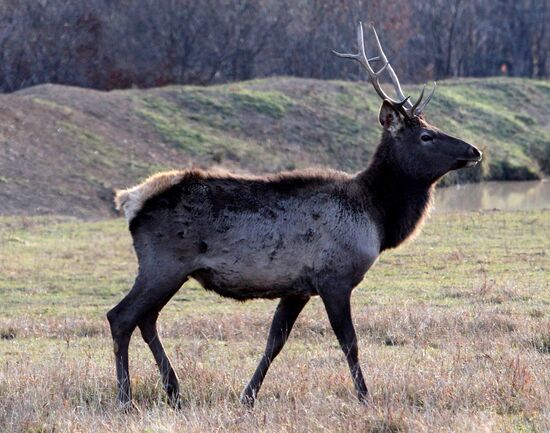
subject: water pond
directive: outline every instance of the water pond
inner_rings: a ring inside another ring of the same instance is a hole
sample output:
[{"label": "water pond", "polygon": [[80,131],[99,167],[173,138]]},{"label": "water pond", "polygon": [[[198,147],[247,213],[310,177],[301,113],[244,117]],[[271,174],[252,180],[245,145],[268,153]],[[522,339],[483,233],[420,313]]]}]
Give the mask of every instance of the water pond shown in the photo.
[{"label": "water pond", "polygon": [[550,209],[550,179],[542,181],[506,182],[490,182],[452,186],[444,188],[439,188],[436,193],[433,212],[473,211],[478,210],[523,210]]}]

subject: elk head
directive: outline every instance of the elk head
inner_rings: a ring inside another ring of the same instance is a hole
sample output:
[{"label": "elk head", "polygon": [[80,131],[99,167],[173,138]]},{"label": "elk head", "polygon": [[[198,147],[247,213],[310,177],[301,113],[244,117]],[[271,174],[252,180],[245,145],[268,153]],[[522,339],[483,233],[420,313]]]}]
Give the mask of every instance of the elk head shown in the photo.
[{"label": "elk head", "polygon": [[[434,182],[449,171],[475,165],[481,160],[482,154],[476,147],[445,133],[428,123],[422,113],[433,96],[436,88],[435,82],[429,95],[424,99],[425,85],[416,102],[412,103],[404,94],[398,79],[383,50],[375,29],[371,26],[376,42],[379,55],[369,59],[366,54],[363,33],[362,23],[359,23],[357,33],[359,52],[355,54],[345,54],[332,51],[339,57],[352,59],[360,63],[367,72],[369,81],[383,101],[379,113],[379,120],[384,130],[383,138],[380,146],[386,147],[384,154],[391,159],[390,163],[400,170],[405,175],[430,182]],[[388,96],[380,84],[379,78],[383,72],[387,72],[393,84],[397,99]],[[377,71],[370,65],[374,61],[382,61],[382,67]]]}]

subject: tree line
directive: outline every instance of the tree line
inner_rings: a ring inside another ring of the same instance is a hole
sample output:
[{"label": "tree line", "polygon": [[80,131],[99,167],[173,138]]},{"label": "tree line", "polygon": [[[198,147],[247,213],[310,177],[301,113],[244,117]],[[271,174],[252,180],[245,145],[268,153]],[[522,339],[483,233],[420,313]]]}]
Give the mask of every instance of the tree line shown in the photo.
[{"label": "tree line", "polygon": [[[89,0],[81,3],[68,0],[0,0],[0,90],[7,92],[46,82],[59,83],[101,89],[156,86],[174,83],[199,85],[275,75],[284,75],[328,79],[363,79],[364,75],[357,65],[336,59],[329,50],[356,51],[355,27],[359,20],[375,24],[386,52],[403,81],[417,82],[456,76],[483,76],[506,75],[542,78],[549,77],[548,53],[550,45],[549,26],[549,0],[413,0],[406,2],[398,0]],[[367,32],[367,53],[374,53],[372,36]]]}]

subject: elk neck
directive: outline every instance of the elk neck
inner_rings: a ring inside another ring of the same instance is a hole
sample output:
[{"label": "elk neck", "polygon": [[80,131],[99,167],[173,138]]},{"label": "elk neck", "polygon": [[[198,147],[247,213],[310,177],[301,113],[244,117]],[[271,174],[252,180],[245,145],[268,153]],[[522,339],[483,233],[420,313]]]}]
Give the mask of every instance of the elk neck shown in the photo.
[{"label": "elk neck", "polygon": [[384,133],[382,141],[378,147],[368,167],[356,176],[364,195],[368,212],[377,224],[381,238],[381,251],[390,248],[394,248],[413,235],[417,229],[421,227],[423,219],[429,212],[435,183],[419,179],[405,173],[396,163],[392,154],[391,137]]}]

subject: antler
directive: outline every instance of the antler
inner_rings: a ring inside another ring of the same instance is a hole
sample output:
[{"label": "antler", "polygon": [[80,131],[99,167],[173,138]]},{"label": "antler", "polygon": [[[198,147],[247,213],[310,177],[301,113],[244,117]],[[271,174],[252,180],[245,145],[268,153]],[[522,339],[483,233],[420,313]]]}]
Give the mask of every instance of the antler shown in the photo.
[{"label": "antler", "polygon": [[[366,70],[368,74],[369,80],[380,97],[384,100],[388,100],[398,110],[408,117],[419,116],[434,95],[436,86],[435,81],[432,91],[423,103],[421,103],[424,95],[425,85],[418,99],[414,104],[410,101],[409,97],[405,97],[398,78],[388,60],[384,52],[376,31],[373,25],[370,26],[373,31],[377,45],[379,55],[370,59],[366,55],[364,42],[363,27],[361,22],[359,22],[357,33],[359,52],[355,54],[340,53],[332,50],[334,54],[342,58],[348,58],[358,61]],[[397,96],[399,100],[396,100],[388,96],[383,90],[379,81],[380,74],[387,70],[394,87]],[[382,60],[384,64],[376,73],[369,63],[374,60]]]}]

